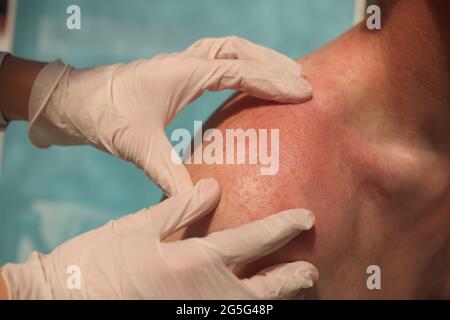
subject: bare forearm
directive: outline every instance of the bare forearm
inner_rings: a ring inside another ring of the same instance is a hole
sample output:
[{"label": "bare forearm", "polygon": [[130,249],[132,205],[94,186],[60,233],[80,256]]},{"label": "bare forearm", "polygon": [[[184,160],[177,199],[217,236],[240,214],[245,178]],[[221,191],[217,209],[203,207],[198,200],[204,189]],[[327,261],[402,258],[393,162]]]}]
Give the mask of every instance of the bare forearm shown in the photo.
[{"label": "bare forearm", "polygon": [[[0,110],[3,116],[8,120],[28,120],[28,105],[34,80],[40,71],[45,65],[45,63],[38,62],[17,58],[9,55],[4,58],[0,71]],[[8,300],[8,293],[7,286],[0,269],[0,300]]]},{"label": "bare forearm", "polygon": [[33,83],[40,70],[45,66],[45,63],[38,62],[22,59],[9,55],[4,58],[2,66],[0,69],[0,104],[1,112],[7,120],[28,120],[28,105]]}]

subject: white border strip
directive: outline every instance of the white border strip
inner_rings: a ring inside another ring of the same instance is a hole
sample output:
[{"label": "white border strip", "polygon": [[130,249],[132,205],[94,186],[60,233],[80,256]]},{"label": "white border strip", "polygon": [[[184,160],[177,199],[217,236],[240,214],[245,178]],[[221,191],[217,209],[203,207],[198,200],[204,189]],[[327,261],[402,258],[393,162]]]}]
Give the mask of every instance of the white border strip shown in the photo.
[{"label": "white border strip", "polygon": [[360,22],[364,17],[366,13],[365,11],[366,9],[366,4],[367,6],[366,0],[355,0],[354,11],[353,20],[354,24],[356,24]]},{"label": "white border strip", "polygon": [[[0,46],[0,51],[4,51],[11,52],[13,47],[14,32],[15,26],[16,16],[17,4],[17,0],[8,0],[8,9],[6,21],[5,31],[1,37]],[[4,138],[5,132],[0,132],[0,177],[1,179],[2,171],[3,150],[4,142]]]}]

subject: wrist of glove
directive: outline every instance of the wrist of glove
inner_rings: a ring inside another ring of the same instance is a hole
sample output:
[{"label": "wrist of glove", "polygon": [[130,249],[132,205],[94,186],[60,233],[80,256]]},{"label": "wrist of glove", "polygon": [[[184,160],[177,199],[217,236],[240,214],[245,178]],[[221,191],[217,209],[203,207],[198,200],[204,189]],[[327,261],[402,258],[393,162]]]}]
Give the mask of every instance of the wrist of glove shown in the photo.
[{"label": "wrist of glove", "polygon": [[[11,299],[286,299],[297,295],[305,288],[311,287],[317,278],[317,270],[311,264],[302,261],[284,264],[269,268],[248,279],[240,279],[232,273],[235,267],[266,255],[278,249],[303,231],[312,227],[314,219],[312,213],[301,209],[289,210],[240,227],[211,234],[204,238],[194,238],[173,242],[161,242],[168,235],[200,218],[212,210],[217,204],[220,194],[219,185],[213,180],[203,180],[189,193],[172,197],[160,204],[111,222],[99,228],[67,241],[47,255],[34,253],[25,264],[6,264],[2,271],[7,282]],[[78,287],[71,282],[77,276]],[[74,275],[71,270],[79,273]]]},{"label": "wrist of glove", "polygon": [[112,74],[120,65],[116,65],[78,70],[66,65],[60,60],[56,60],[43,68],[35,80],[30,98],[29,113],[30,124],[29,129],[29,137],[33,144],[41,148],[46,148],[52,145],[77,145],[90,144],[105,151],[111,145],[110,141],[105,141],[105,138],[111,139],[106,134],[97,128],[98,124],[96,122],[104,117],[106,111],[111,109],[111,92]]}]

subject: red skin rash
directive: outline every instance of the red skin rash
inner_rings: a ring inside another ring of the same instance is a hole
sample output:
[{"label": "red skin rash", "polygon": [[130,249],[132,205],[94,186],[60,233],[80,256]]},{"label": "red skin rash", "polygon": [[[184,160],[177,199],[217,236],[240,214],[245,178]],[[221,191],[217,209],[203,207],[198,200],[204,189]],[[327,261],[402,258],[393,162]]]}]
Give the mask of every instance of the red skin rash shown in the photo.
[{"label": "red skin rash", "polygon": [[216,231],[250,222],[283,210],[300,207],[312,210],[316,216],[315,229],[302,234],[279,252],[246,267],[239,271],[242,276],[251,274],[267,266],[297,260],[306,260],[322,268],[326,261],[326,267],[334,266],[333,257],[337,260],[343,249],[352,245],[354,238],[355,223],[341,219],[343,213],[359,210],[362,201],[370,201],[371,195],[360,188],[370,180],[370,174],[365,174],[365,181],[361,181],[358,171],[370,173],[370,149],[358,143],[332,110],[325,110],[313,100],[299,105],[277,105],[272,102],[263,101],[248,97],[244,97],[223,110],[219,111],[206,126],[220,129],[225,136],[225,129],[230,128],[279,129],[280,137],[279,171],[276,175],[260,175],[260,165],[190,165],[188,168],[194,183],[203,178],[214,177],[221,183],[222,197],[212,219],[208,217],[186,231],[185,238],[191,235],[200,236]]}]

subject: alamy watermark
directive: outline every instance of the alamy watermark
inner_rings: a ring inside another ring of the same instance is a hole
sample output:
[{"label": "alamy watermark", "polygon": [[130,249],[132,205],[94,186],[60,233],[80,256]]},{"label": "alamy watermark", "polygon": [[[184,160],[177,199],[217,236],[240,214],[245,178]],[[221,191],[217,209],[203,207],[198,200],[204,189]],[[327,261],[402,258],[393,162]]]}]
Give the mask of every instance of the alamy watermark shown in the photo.
[{"label": "alamy watermark", "polygon": [[81,8],[77,5],[69,5],[66,9],[66,13],[69,15],[66,20],[66,25],[67,29],[72,30],[80,30],[81,28]]},{"label": "alamy watermark", "polygon": [[[194,151],[191,150],[192,144],[191,145],[192,136],[188,129],[181,128],[175,129],[172,133],[170,138],[172,142],[177,142],[172,151],[172,161],[177,164],[183,163],[188,164],[206,164],[210,165],[231,164],[247,164],[260,165],[260,175],[274,175],[278,173],[279,167],[279,129],[257,129],[253,128],[245,129],[240,128],[234,129],[225,129],[225,134],[220,130],[215,128],[207,129],[203,134],[202,121],[194,121],[194,138],[193,145]],[[210,142],[208,143],[203,146],[203,142]]]},{"label": "alamy watermark", "polygon": [[366,21],[366,25],[367,29],[372,30],[380,30],[381,28],[381,10],[379,6],[377,5],[371,5],[367,7],[366,12],[367,14],[371,14],[367,17]]},{"label": "alamy watermark", "polygon": [[381,268],[377,265],[371,265],[367,267],[366,272],[369,275],[366,281],[366,285],[369,290],[381,290]]},{"label": "alamy watermark", "polygon": [[81,288],[81,268],[77,265],[69,265],[66,269],[66,274],[68,275],[66,281],[66,287],[70,290],[80,290]]}]

